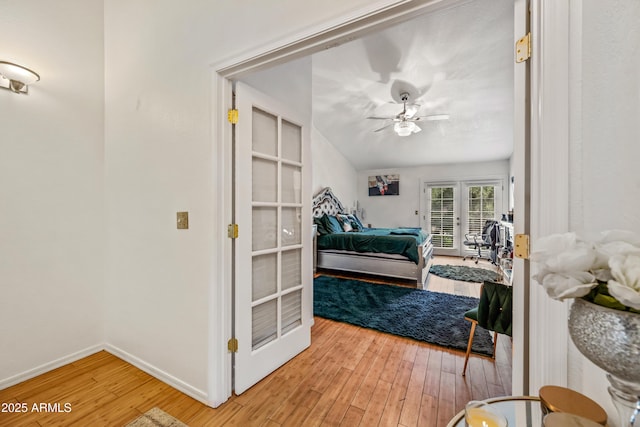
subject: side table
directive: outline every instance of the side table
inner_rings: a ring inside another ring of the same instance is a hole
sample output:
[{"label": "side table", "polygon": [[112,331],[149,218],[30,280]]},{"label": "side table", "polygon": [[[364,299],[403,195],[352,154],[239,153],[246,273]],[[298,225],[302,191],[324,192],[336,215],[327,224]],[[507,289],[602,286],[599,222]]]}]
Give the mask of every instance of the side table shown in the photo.
[{"label": "side table", "polygon": [[[509,427],[540,427],[542,423],[543,414],[541,409],[539,396],[506,396],[504,397],[491,398],[484,400],[507,418]],[[465,427],[464,412],[462,409],[447,425],[447,427]]]}]

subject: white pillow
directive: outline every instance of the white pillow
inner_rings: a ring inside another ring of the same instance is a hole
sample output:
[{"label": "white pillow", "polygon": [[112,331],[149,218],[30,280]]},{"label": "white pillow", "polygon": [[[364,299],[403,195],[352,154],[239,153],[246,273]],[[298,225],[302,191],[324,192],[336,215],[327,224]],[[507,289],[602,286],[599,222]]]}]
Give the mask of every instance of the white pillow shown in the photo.
[{"label": "white pillow", "polygon": [[341,225],[344,232],[348,232],[353,231],[353,228],[347,216],[348,215],[340,214],[336,216],[341,224]]}]

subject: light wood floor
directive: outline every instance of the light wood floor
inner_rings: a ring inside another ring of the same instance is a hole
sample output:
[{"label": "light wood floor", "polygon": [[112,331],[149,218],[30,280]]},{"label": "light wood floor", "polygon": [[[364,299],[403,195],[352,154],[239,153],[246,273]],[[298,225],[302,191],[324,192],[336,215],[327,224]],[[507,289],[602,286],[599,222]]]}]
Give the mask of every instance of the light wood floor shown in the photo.
[{"label": "light wood floor", "polygon": [[[153,407],[158,407],[191,426],[318,426],[322,425],[367,426],[443,426],[470,400],[511,394],[511,347],[509,338],[500,336],[496,360],[472,355],[466,377],[460,376],[465,354],[416,341],[316,317],[312,332],[312,346],[240,396],[234,396],[218,409],[209,408],[112,355],[103,351],[12,387],[0,391],[0,403],[26,403],[31,410],[33,403],[71,403],[71,413],[0,413],[0,426],[115,426],[124,425]],[[428,289],[474,295],[479,291],[479,285],[452,281],[431,276]],[[456,259],[439,258],[437,262],[454,263]]]}]

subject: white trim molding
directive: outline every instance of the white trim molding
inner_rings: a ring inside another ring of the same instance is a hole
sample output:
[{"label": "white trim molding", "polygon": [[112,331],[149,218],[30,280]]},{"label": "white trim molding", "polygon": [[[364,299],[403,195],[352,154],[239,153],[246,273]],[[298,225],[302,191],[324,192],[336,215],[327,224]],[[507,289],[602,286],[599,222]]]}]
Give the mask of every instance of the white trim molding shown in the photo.
[{"label": "white trim molding", "polygon": [[332,20],[318,24],[303,31],[271,43],[259,45],[244,52],[235,54],[211,66],[220,75],[229,79],[235,79],[239,77],[265,68],[309,55],[348,42],[365,35],[413,18],[419,15],[459,6],[473,0],[378,0],[356,10],[338,17]]},{"label": "white trim molding", "polygon": [[[542,236],[567,231],[569,226],[569,37],[570,11],[568,1],[548,0],[532,0],[532,43],[531,96],[532,100],[530,161],[531,167],[531,184],[530,205],[531,211],[530,234],[532,245]],[[541,385],[551,384],[566,386],[568,377],[567,359],[568,351],[567,304],[556,302],[547,297],[541,287],[532,281],[530,289],[530,345],[529,360],[530,364],[529,393],[536,393]],[[531,273],[535,274],[535,265],[531,265]]]},{"label": "white trim molding", "polygon": [[212,280],[209,285],[208,348],[208,358],[207,377],[209,397],[209,406],[217,407],[226,401],[232,394],[232,354],[228,351],[226,343],[232,336],[232,258],[232,241],[226,236],[227,225],[233,223],[232,208],[233,187],[232,166],[232,127],[227,118],[226,113],[232,106],[232,84],[213,70],[211,83],[213,91],[211,99],[211,110],[220,112],[211,117],[211,134],[214,138],[212,152],[215,157],[212,163],[214,167],[211,177],[217,191],[213,198],[217,207],[213,210],[214,235]]},{"label": "white trim molding", "polygon": [[33,378],[63,366],[74,362],[101,351],[105,349],[103,344],[98,344],[86,348],[68,355],[46,363],[36,367],[4,379],[0,380],[0,390],[10,387],[14,385]]},{"label": "white trim molding", "polygon": [[0,380],[0,390],[7,388],[51,371],[97,353],[101,351],[105,351],[125,361],[147,373],[159,380],[173,387],[199,401],[210,406],[213,406],[208,397],[206,392],[198,389],[139,358],[117,347],[107,343],[92,346],[33,368],[5,379]]},{"label": "white trim molding", "polygon": [[[530,101],[530,87],[529,78],[531,66],[529,61],[518,63],[514,61],[514,150],[511,158],[510,171],[514,179],[513,198],[513,219],[514,233],[523,234],[529,234],[529,200],[530,170],[528,162],[529,152],[531,108]],[[529,266],[526,260],[515,258],[513,262],[512,284],[514,288],[513,293],[513,330],[512,385],[512,393],[518,395],[529,395],[529,389],[529,285]],[[529,13],[529,0],[514,0],[514,44],[530,30]]]},{"label": "white trim molding", "polygon": [[163,382],[173,387],[191,397],[205,404],[208,404],[208,400],[206,392],[198,389],[173,376],[149,363],[117,347],[107,343],[104,348],[106,351],[118,357]]}]

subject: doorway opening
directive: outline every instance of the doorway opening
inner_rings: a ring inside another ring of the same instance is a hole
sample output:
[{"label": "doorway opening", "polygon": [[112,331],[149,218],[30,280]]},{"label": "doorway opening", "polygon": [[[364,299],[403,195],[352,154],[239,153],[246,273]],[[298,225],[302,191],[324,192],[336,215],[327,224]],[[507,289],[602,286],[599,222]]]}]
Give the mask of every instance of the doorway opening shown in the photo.
[{"label": "doorway opening", "polygon": [[[262,61],[257,61],[252,65],[243,64],[236,66],[219,68],[216,78],[216,97],[218,106],[227,106],[229,102],[225,97],[230,97],[231,93],[231,81],[251,81],[251,76],[250,72],[254,72],[253,77],[257,71],[269,73],[264,68],[276,61],[273,57],[266,55]],[[306,66],[304,58],[300,59],[297,54],[287,54],[286,52],[276,60],[282,62],[286,59],[290,59],[300,66]],[[218,133],[224,138],[220,140],[230,140],[230,131],[225,124],[219,123],[222,128]],[[386,28],[393,20],[381,17],[381,21],[378,25],[379,29]],[[223,155],[230,156],[231,149],[228,146],[221,149]],[[228,166],[229,157],[223,157],[221,160],[223,166]],[[337,39],[345,37],[344,33],[337,32],[333,37]],[[423,13],[427,13],[431,11],[428,6],[423,6]],[[454,7],[461,2],[450,2],[449,6]],[[410,19],[407,13],[402,19],[406,20]],[[228,176],[221,181],[232,181]],[[226,368],[229,372],[230,368],[230,360]],[[297,92],[289,90],[289,95]],[[227,199],[227,207],[231,207],[230,203]],[[308,49],[317,49],[317,46],[313,46]],[[527,375],[524,373],[520,372],[516,375]],[[299,42],[303,47],[305,42]],[[356,204],[363,203],[356,200]],[[366,30],[371,32],[371,27]],[[414,12],[411,18],[416,16]],[[368,215],[373,212],[367,212]]]}]

